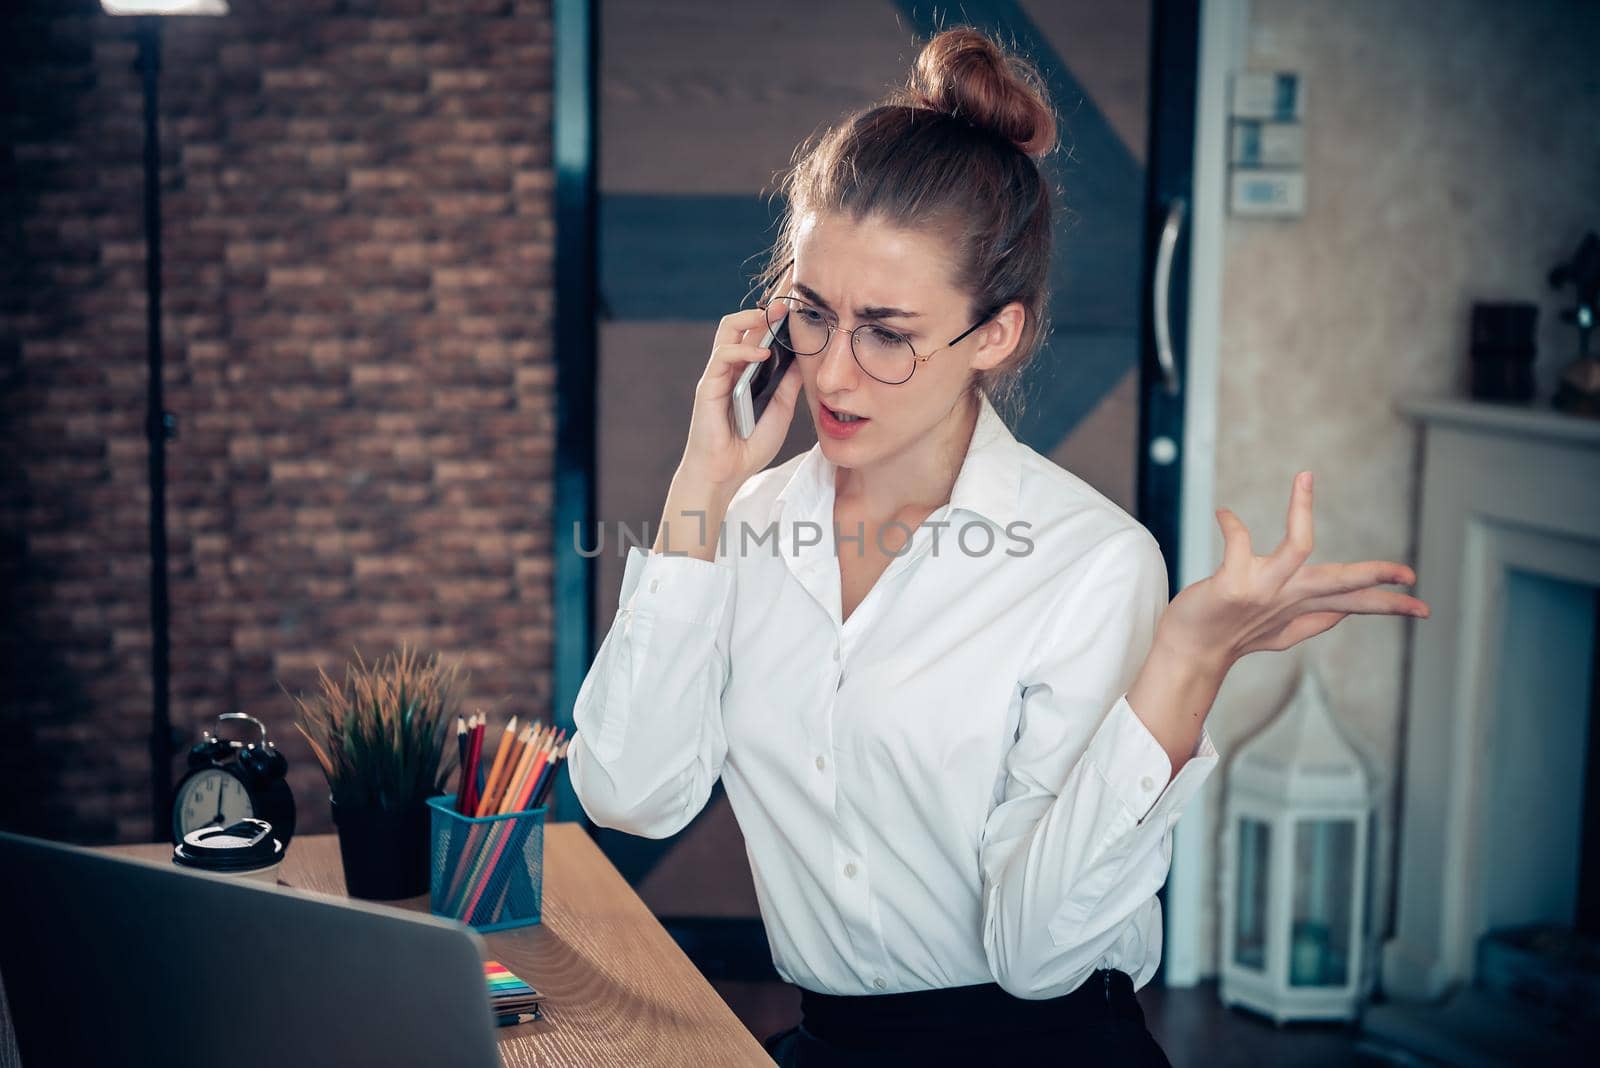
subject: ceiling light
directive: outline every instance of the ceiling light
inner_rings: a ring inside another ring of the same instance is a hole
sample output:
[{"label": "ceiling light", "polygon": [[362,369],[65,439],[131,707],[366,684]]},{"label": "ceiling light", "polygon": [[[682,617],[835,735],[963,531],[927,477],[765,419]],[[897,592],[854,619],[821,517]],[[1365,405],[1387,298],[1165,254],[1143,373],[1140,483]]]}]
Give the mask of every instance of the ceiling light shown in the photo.
[{"label": "ceiling light", "polygon": [[101,0],[101,5],[108,14],[115,15],[227,15],[229,11],[226,0]]}]

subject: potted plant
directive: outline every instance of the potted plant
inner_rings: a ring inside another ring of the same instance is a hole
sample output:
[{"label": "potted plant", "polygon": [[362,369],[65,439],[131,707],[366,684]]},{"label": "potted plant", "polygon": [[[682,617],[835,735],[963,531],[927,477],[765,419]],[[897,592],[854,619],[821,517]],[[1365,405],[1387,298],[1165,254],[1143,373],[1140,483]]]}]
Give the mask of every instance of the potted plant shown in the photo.
[{"label": "potted plant", "polygon": [[429,797],[439,794],[455,765],[454,746],[446,744],[448,723],[455,716],[458,663],[442,668],[437,654],[425,662],[404,646],[368,667],[357,651],[355,663],[347,663],[344,681],[338,684],[319,668],[321,691],[309,698],[292,697],[298,708],[297,724],[327,776],[348,894],[357,897],[388,900],[426,893],[429,882]]}]

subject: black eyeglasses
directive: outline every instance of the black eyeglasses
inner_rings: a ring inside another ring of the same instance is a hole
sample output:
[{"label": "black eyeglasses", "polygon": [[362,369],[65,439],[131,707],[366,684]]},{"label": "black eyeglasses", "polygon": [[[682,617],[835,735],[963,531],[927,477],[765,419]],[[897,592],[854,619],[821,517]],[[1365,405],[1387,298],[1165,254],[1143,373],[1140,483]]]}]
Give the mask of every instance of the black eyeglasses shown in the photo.
[{"label": "black eyeglasses", "polygon": [[[879,324],[863,323],[850,332],[852,356],[865,374],[885,384],[896,385],[909,380],[918,365],[925,362],[938,352],[957,344],[993,318],[1002,305],[992,309],[964,332],[937,349],[925,354],[918,354],[906,336]],[[831,343],[834,333],[839,327],[833,316],[796,297],[782,296],[758,305],[766,310],[768,325],[777,332],[777,343],[789,348],[796,356],[818,355]],[[774,314],[774,309],[781,302],[787,309],[781,316]]]}]

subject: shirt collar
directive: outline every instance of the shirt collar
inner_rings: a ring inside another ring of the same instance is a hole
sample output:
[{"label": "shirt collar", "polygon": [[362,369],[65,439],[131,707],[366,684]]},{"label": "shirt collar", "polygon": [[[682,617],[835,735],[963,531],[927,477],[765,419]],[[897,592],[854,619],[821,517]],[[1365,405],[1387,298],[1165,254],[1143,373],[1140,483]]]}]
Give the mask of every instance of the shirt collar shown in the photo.
[{"label": "shirt collar", "polygon": [[[980,390],[980,408],[969,445],[949,498],[950,510],[965,509],[1004,529],[1018,518],[1022,459],[1018,442],[988,398]],[[837,466],[825,458],[819,442],[808,451],[774,501],[791,518],[824,522],[824,529],[831,529],[831,511]],[[824,506],[829,514],[818,518]]]}]

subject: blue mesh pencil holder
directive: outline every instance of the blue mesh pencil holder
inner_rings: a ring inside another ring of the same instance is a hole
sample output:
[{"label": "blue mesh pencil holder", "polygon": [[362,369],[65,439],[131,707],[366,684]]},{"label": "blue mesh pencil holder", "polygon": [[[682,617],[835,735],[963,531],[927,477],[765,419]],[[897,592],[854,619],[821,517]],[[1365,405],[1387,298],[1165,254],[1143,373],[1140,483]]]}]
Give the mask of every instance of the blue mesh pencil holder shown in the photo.
[{"label": "blue mesh pencil holder", "polygon": [[428,799],[431,811],[430,909],[433,914],[461,920],[479,931],[494,931],[541,922],[543,843],[547,806],[503,815],[470,818],[456,811],[454,794]]}]

